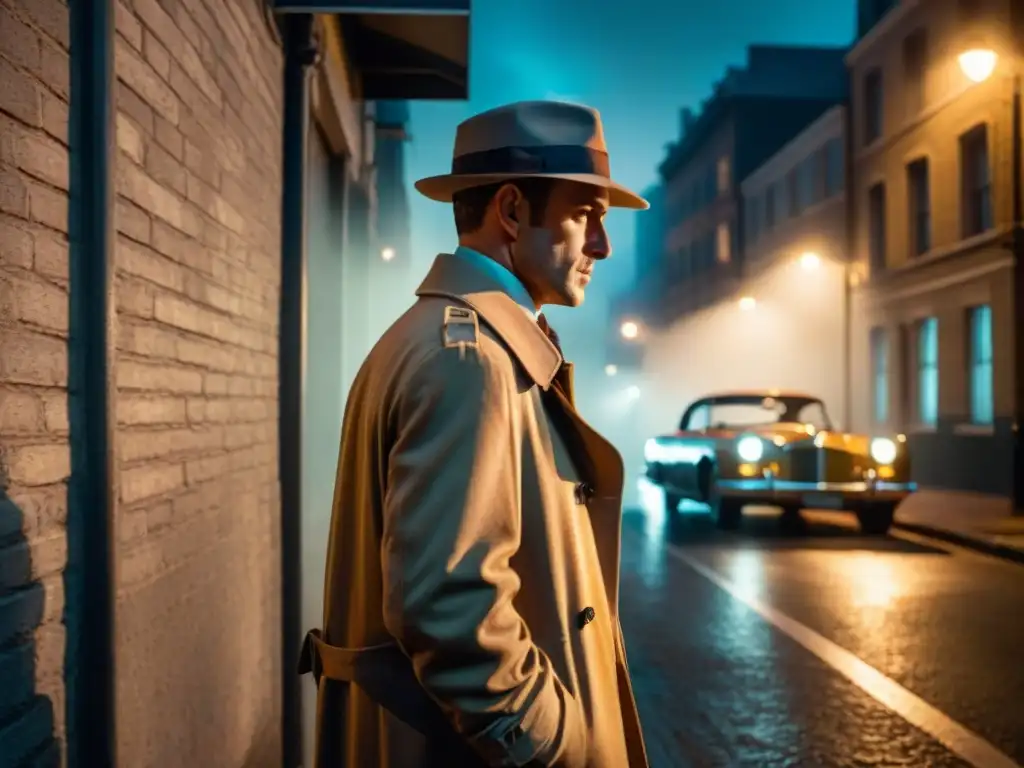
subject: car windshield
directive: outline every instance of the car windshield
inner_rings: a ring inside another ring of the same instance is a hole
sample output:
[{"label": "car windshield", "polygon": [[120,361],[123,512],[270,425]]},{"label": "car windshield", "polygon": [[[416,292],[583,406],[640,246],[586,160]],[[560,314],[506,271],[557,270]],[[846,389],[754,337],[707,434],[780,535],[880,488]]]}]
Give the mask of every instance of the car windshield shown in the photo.
[{"label": "car windshield", "polygon": [[821,401],[804,398],[722,398],[699,405],[692,410],[686,429],[716,428],[721,429],[735,429],[785,423],[808,425],[817,430],[831,429],[831,423],[824,405]]}]

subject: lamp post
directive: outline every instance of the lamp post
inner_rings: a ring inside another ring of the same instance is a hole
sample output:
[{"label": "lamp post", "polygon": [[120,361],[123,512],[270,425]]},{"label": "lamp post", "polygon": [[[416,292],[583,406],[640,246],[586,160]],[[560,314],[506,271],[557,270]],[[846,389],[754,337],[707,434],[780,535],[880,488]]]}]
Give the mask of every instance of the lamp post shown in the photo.
[{"label": "lamp post", "polygon": [[[1013,514],[1024,515],[1024,446],[1022,438],[1024,427],[1024,202],[1022,188],[1022,168],[1024,151],[1022,139],[1022,79],[1019,65],[1013,60],[1012,81],[1013,85],[1011,129],[1012,137],[1012,229],[1014,360],[1015,373],[1013,431]],[[977,83],[987,80],[995,71],[999,57],[995,51],[987,48],[972,48],[959,55],[960,69],[969,79]]]}]

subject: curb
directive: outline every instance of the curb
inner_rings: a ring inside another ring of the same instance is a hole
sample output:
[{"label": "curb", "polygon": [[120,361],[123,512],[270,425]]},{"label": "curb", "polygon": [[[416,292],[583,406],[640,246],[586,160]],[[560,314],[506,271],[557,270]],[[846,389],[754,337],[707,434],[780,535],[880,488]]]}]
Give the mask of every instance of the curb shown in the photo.
[{"label": "curb", "polygon": [[1024,564],[1024,550],[1019,548],[990,541],[940,528],[914,523],[894,521],[892,527],[947,542],[1013,562]]}]

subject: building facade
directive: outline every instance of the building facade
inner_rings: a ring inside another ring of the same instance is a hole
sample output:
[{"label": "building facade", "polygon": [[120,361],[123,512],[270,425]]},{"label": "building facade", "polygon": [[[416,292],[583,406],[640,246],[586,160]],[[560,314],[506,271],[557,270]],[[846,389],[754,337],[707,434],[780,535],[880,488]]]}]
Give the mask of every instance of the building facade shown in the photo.
[{"label": "building facade", "polygon": [[752,313],[770,312],[777,317],[775,338],[763,350],[764,356],[781,360],[801,377],[791,385],[821,396],[836,423],[849,424],[848,364],[849,338],[853,332],[848,281],[845,176],[847,107],[839,105],[830,108],[740,183],[744,214],[744,274],[741,293],[753,306]]},{"label": "building facade", "polygon": [[844,98],[846,86],[842,49],[763,46],[751,46],[746,67],[729,69],[697,116],[687,109],[682,110],[680,138],[671,147],[659,170],[665,189],[665,239],[662,251],[663,290],[656,303],[657,324],[662,325],[715,302],[735,290],[743,273],[744,221],[738,183],[823,112]]},{"label": "building facade", "polygon": [[[861,35],[848,57],[851,85],[851,172],[849,181],[851,244],[854,267],[865,280],[854,294],[855,312],[863,317],[868,328],[852,340],[853,378],[854,420],[859,429],[906,432],[911,447],[915,479],[929,486],[1005,494],[1012,487],[1014,384],[1013,260],[1007,247],[1012,229],[1012,70],[1019,70],[1024,11],[1011,0],[908,0],[898,3],[860,3]],[[999,64],[988,80],[976,84],[966,77],[957,59],[964,50],[981,47],[1001,52]]]},{"label": "building facade", "polygon": [[5,764],[279,766],[302,765],[301,682],[293,672],[303,631],[319,622],[324,540],[337,445],[353,296],[367,296],[368,262],[378,256],[374,100],[464,97],[469,12],[437,14],[412,2],[340,15],[345,3],[325,4],[317,17],[262,0],[0,1],[0,400],[0,716]]}]

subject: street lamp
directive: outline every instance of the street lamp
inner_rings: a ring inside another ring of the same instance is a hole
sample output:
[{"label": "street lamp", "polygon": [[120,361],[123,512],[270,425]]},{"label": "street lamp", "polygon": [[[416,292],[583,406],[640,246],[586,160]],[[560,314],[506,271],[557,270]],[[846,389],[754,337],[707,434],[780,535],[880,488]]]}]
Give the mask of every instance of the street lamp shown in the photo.
[{"label": "street lamp", "polygon": [[[1013,482],[1013,514],[1024,515],[1024,447],[1021,434],[1024,427],[1024,201],[1022,195],[1022,168],[1024,152],[1022,145],[1022,80],[1017,61],[1011,61],[1013,90],[1011,127],[1012,139],[1012,232],[1014,331],[1014,354],[1015,388],[1013,430],[1014,459]],[[994,73],[999,57],[995,51],[987,48],[973,48],[965,51],[958,57],[960,68],[966,77],[976,83],[985,81]]]},{"label": "street lamp", "polygon": [[755,298],[751,296],[743,296],[738,302],[740,310],[747,312],[754,310],[757,303]]},{"label": "street lamp", "polygon": [[618,371],[617,366],[613,364],[609,364],[605,366],[605,372],[607,376],[612,377],[616,375]]},{"label": "street lamp", "polygon": [[388,262],[394,259],[396,253],[394,248],[390,247],[386,247],[381,250],[381,257],[383,261]]},{"label": "street lamp", "polygon": [[802,254],[800,258],[800,266],[806,271],[812,271],[817,270],[821,262],[821,258],[816,252],[809,251]]},{"label": "street lamp", "polygon": [[637,323],[632,321],[624,321],[620,327],[620,333],[623,338],[629,340],[633,340],[637,338],[639,334],[639,327]]}]

